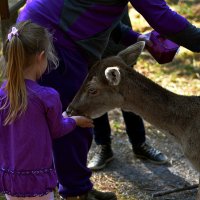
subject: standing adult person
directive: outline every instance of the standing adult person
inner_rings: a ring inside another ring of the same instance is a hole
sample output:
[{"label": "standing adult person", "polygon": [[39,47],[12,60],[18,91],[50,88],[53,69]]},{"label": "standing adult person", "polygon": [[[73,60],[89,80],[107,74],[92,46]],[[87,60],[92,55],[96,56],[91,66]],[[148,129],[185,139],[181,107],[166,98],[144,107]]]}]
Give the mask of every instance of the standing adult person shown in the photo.
[{"label": "standing adult person", "polygon": [[[200,51],[200,30],[195,27],[183,17],[171,10],[164,0],[129,0],[84,0],[80,1],[64,0],[28,0],[24,8],[19,15],[18,21],[23,21],[29,19],[45,27],[54,34],[54,43],[60,62],[59,68],[42,77],[41,84],[53,87],[59,92],[64,111],[72,99],[81,85],[87,73],[89,67],[95,62],[100,59],[107,45],[112,30],[117,26],[121,33],[117,39],[127,46],[136,42],[140,34],[132,31],[131,28],[124,26],[119,23],[123,15],[128,2],[139,12],[156,31],[172,39],[178,44],[183,46],[193,51]],[[92,190],[92,184],[90,180],[91,172],[86,166],[87,160],[87,154],[91,144],[92,138],[92,132],[88,129],[75,128],[75,133],[65,136],[60,139],[55,140],[53,144],[55,164],[59,181],[59,192],[62,197],[66,199],[75,199],[80,198],[89,200],[93,199],[98,200],[116,199],[115,195],[111,193],[102,193]]]}]

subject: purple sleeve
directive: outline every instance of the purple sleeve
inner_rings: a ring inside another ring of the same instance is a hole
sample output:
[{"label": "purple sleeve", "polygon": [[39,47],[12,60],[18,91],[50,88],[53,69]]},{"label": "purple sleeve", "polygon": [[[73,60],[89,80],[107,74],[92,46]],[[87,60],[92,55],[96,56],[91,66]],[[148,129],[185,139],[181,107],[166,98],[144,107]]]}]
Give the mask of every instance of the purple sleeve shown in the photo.
[{"label": "purple sleeve", "polygon": [[69,117],[68,118],[64,118],[62,115],[62,107],[58,93],[52,89],[53,93],[52,91],[48,96],[45,97],[46,111],[46,115],[49,128],[52,138],[58,138],[64,135],[69,133],[75,129],[76,125],[76,124],[75,120]]},{"label": "purple sleeve", "polygon": [[162,34],[167,35],[174,34],[179,32],[186,28],[189,22],[183,17],[174,11],[171,10],[164,0],[130,0],[131,3],[134,8],[143,16],[153,29]]}]

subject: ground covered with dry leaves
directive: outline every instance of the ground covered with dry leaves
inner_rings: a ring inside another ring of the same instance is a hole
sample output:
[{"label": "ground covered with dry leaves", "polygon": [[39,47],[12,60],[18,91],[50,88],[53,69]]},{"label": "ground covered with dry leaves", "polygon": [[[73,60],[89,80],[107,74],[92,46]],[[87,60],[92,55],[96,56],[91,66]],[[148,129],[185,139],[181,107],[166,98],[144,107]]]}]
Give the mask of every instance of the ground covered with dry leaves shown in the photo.
[{"label": "ground covered with dry leaves", "polygon": [[[112,191],[117,193],[118,199],[123,200],[147,200],[151,199],[168,200],[194,200],[197,190],[195,189],[152,198],[155,193],[181,188],[187,186],[193,185],[198,183],[198,174],[190,165],[181,152],[178,145],[172,141],[174,140],[168,137],[163,133],[148,123],[145,123],[147,139],[148,143],[165,153],[170,159],[170,164],[166,165],[156,165],[144,160],[136,159],[133,154],[131,147],[124,129],[117,133],[113,133],[113,137],[112,144],[115,155],[114,161],[107,165],[107,167],[101,171],[93,173],[92,180],[96,188],[107,191]],[[116,117],[120,124],[124,122],[121,116],[120,110],[116,109],[110,113],[111,119]],[[95,153],[95,145],[94,143],[90,153],[90,157]]]}]

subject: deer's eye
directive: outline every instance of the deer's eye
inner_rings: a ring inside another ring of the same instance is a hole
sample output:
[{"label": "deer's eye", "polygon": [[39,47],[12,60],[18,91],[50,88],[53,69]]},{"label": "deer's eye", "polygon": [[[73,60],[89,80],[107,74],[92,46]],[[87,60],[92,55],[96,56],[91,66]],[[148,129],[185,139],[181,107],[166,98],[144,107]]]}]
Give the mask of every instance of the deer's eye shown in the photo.
[{"label": "deer's eye", "polygon": [[89,88],[88,91],[90,95],[94,95],[98,94],[98,93],[97,89],[93,88]]}]

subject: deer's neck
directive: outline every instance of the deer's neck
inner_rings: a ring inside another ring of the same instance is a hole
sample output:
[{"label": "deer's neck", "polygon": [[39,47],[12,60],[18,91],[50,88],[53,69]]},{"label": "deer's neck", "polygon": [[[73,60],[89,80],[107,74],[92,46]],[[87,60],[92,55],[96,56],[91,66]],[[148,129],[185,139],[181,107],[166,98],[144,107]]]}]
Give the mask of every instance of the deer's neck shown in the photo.
[{"label": "deer's neck", "polygon": [[179,139],[179,134],[184,127],[181,122],[184,121],[184,117],[182,113],[181,101],[186,97],[175,94],[163,88],[147,78],[135,71],[127,78],[126,76],[125,86],[125,90],[123,87],[124,105],[121,107],[125,110],[135,112],[149,122],[162,129],[167,131]]}]

